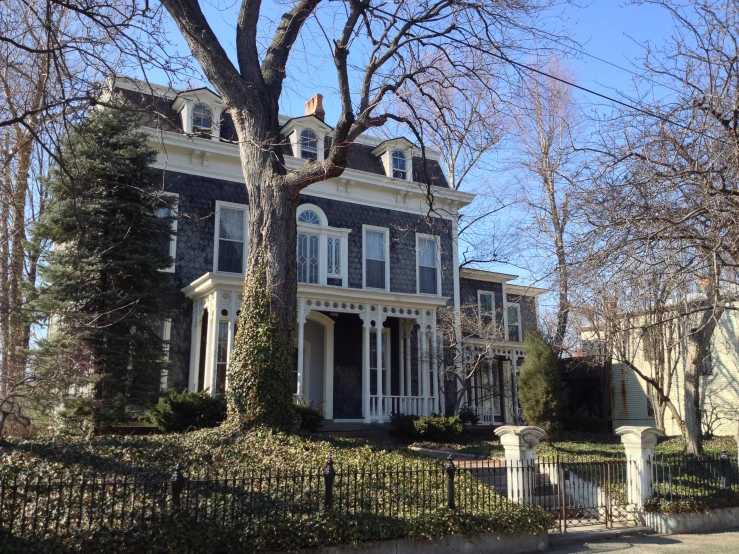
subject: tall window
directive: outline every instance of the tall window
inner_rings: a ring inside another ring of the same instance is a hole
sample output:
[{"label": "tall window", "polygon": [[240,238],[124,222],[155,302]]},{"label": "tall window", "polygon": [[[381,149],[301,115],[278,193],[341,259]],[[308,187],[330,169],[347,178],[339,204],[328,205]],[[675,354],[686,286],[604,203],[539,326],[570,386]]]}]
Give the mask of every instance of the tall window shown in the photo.
[{"label": "tall window", "polygon": [[438,285],[438,242],[433,238],[428,238],[418,237],[417,257],[418,261],[418,283],[419,293],[424,294],[439,294]]},{"label": "tall window", "polygon": [[317,160],[318,146],[317,137],[314,131],[310,129],[304,129],[300,135],[300,157],[303,159]]},{"label": "tall window", "polygon": [[327,258],[328,256],[327,275],[330,278],[341,279],[341,239],[337,237],[328,237]]},{"label": "tall window", "polygon": [[193,132],[198,133],[210,133],[212,129],[212,112],[210,108],[202,104],[198,104],[194,106],[192,116]]},{"label": "tall window", "polygon": [[160,237],[160,250],[163,254],[168,255],[172,258],[172,265],[164,271],[171,272],[175,272],[176,244],[176,238],[177,224],[176,213],[178,196],[176,194],[164,193],[159,197],[160,204],[156,212],[157,217],[164,218],[171,218],[171,235]]},{"label": "tall window", "polygon": [[494,295],[492,292],[484,291],[478,291],[478,307],[480,330],[480,335],[492,335],[494,330],[493,328],[495,321],[495,306]]},{"label": "tall window", "polygon": [[386,290],[387,288],[386,276],[387,264],[387,231],[365,229],[365,287],[370,288]]},{"label": "tall window", "polygon": [[508,319],[507,340],[513,342],[518,342],[521,340],[520,333],[520,307],[516,304],[509,305],[507,309]]},{"label": "tall window", "polygon": [[246,223],[246,211],[242,209],[221,206],[217,211],[218,218],[218,242],[217,271],[229,273],[243,273],[245,257]]},{"label": "tall window", "polygon": [[298,282],[303,283],[311,283],[315,284],[319,283],[319,236],[306,233],[298,233],[298,251],[297,255],[298,271]]},{"label": "tall window", "polygon": [[407,179],[407,163],[406,156],[404,152],[398,150],[392,153],[392,177],[405,180]]}]

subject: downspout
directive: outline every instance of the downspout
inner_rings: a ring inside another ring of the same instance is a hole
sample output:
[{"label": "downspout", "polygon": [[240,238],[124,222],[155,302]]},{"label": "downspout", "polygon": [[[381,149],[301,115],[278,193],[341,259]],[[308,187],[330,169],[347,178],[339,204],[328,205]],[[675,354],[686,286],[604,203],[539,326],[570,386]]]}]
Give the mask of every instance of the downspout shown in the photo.
[{"label": "downspout", "polygon": [[[453,261],[453,291],[455,341],[457,346],[458,354],[455,358],[455,371],[458,376],[463,376],[462,338],[461,319],[460,274],[459,258],[458,249],[458,211],[455,218],[452,221]],[[455,389],[455,400],[457,395]],[[455,402],[455,411],[456,409],[456,400]]]}]

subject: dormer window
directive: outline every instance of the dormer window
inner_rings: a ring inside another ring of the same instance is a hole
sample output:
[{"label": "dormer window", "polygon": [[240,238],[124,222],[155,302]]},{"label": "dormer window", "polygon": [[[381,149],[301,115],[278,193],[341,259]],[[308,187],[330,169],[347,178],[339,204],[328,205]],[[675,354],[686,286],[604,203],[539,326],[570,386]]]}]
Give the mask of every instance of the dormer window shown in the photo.
[{"label": "dormer window", "polygon": [[392,174],[393,178],[407,180],[407,161],[405,153],[399,150],[397,150],[392,153]]},{"label": "dormer window", "polygon": [[212,124],[213,118],[211,109],[207,106],[203,104],[198,104],[194,106],[192,114],[192,127],[194,133],[210,133],[212,129]]},{"label": "dormer window", "polygon": [[308,160],[317,160],[318,152],[318,143],[316,133],[310,129],[305,129],[301,131],[300,138],[300,158]]}]

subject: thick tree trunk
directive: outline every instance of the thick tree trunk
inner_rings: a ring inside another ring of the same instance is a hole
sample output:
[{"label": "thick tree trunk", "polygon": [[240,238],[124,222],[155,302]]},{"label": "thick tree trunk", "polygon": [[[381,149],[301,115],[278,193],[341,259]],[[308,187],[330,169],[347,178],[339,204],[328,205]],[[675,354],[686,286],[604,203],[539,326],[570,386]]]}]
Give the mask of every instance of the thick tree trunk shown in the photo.
[{"label": "thick tree trunk", "polygon": [[694,337],[688,337],[688,351],[684,386],[685,418],[685,449],[688,454],[698,455],[702,453],[701,427],[700,416],[700,381],[701,369],[700,340]]},{"label": "thick tree trunk", "polygon": [[[243,424],[263,423],[278,428],[291,428],[296,418],[291,408],[293,392],[290,377],[292,370],[297,298],[296,242],[297,238],[296,221],[297,197],[284,183],[285,171],[281,155],[273,143],[277,135],[275,110],[274,118],[267,114],[261,119],[252,112],[237,114],[234,118],[240,138],[240,157],[249,200],[248,253],[243,302],[238,322],[238,332],[229,369],[229,420],[236,420]],[[260,146],[253,141],[254,136],[263,138]]]}]

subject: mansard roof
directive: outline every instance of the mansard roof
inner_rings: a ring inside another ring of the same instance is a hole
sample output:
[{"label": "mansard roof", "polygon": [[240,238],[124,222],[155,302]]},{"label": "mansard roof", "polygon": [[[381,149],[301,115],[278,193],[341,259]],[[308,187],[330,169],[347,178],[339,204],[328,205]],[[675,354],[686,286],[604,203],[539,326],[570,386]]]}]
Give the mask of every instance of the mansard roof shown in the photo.
[{"label": "mansard roof", "polygon": [[[209,89],[205,87],[188,91],[176,91],[170,88],[142,83],[127,79],[116,79],[113,90],[142,112],[143,125],[170,132],[183,133],[183,128],[180,114],[175,109],[174,105],[181,96],[194,95],[206,102],[206,96],[220,98]],[[386,175],[382,162],[373,152],[382,143],[372,139],[360,140],[349,145],[349,155],[346,168],[378,175]],[[413,156],[412,160],[413,182],[445,188],[449,188],[446,177],[438,160],[427,157],[425,163],[421,156]],[[237,138],[231,115],[224,110],[220,123],[220,141],[225,142],[235,142]],[[283,141],[282,148],[283,155],[294,156],[288,141]],[[330,149],[332,136],[325,136],[324,146],[326,153]],[[281,121],[290,121],[286,117]],[[314,116],[299,116],[314,118]]]}]

